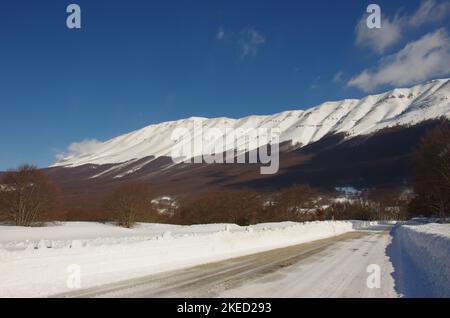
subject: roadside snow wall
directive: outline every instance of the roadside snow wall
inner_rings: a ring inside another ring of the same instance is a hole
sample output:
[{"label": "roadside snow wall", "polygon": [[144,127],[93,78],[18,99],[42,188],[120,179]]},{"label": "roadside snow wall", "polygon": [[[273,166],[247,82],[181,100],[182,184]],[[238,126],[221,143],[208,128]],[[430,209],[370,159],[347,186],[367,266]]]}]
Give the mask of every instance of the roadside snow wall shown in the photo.
[{"label": "roadside snow wall", "polygon": [[403,253],[406,253],[410,260],[426,281],[427,287],[430,288],[430,296],[437,297],[450,297],[450,224],[440,224],[432,223],[430,224],[404,225],[398,226],[395,231],[396,238],[400,244]]}]

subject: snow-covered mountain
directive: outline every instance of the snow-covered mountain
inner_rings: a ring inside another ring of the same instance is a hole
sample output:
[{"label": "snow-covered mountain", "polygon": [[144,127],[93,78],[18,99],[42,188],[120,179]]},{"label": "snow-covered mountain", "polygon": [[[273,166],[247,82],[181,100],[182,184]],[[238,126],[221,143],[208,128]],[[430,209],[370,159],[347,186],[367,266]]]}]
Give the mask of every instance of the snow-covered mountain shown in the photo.
[{"label": "snow-covered mountain", "polygon": [[[443,116],[450,117],[450,79],[439,79],[409,88],[398,88],[382,94],[368,96],[361,99],[349,99],[333,102],[327,102],[309,109],[288,111],[266,116],[250,116],[240,119],[222,118],[191,118],[151,125],[96,145],[87,152],[65,155],[52,166],[74,167],[86,164],[117,164],[121,163],[130,164],[140,159],[149,157],[148,161],[138,163],[142,167],[156,158],[165,156],[170,157],[172,149],[177,141],[171,139],[174,128],[184,127],[190,130],[192,138],[196,137],[194,133],[194,122],[202,122],[204,129],[211,128],[220,128],[223,132],[227,128],[241,129],[258,128],[280,128],[280,142],[291,141],[294,145],[304,146],[317,141],[328,134],[341,133],[346,133],[349,138],[373,133],[381,129],[398,125],[416,124],[425,120],[432,119]],[[225,145],[226,149],[235,148],[234,143]],[[194,152],[194,156],[201,155]]]}]

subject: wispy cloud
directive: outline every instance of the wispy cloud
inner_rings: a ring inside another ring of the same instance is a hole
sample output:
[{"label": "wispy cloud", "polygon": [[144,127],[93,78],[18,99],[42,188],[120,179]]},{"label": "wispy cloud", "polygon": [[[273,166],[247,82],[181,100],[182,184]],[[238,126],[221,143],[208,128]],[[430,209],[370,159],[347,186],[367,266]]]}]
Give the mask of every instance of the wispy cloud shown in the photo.
[{"label": "wispy cloud", "polygon": [[344,72],[342,71],[338,71],[333,77],[333,82],[338,83],[342,82],[344,77]]},{"label": "wispy cloud", "polygon": [[320,75],[316,77],[310,86],[311,87],[309,88],[313,90],[318,88],[319,87],[319,83],[321,79],[321,76]]},{"label": "wispy cloud", "polygon": [[225,37],[225,31],[223,27],[219,27],[219,28],[216,34],[216,39],[219,40],[223,40]]},{"label": "wispy cloud", "polygon": [[423,1],[421,5],[418,9],[412,16],[408,17],[408,16],[404,17],[405,23],[410,27],[419,27],[425,24],[442,21],[450,12],[450,1],[446,0],[440,3],[434,0],[426,0],[428,1]]},{"label": "wispy cloud", "polygon": [[411,84],[434,77],[446,75],[450,73],[450,39],[445,29],[441,29],[427,34],[418,40],[407,44],[403,49],[396,53],[381,59],[378,66],[374,69],[366,69],[358,75],[354,77],[348,82],[348,86],[357,87],[367,92],[372,90],[381,85],[394,85],[394,86]]},{"label": "wispy cloud", "polygon": [[369,29],[366,25],[366,21],[367,15],[363,15],[356,26],[356,38],[355,43],[360,47],[364,47],[372,49],[377,53],[382,53],[388,48],[398,43],[402,38],[404,31],[410,29],[417,28],[426,24],[441,22],[450,12],[450,1],[437,2],[436,0],[424,0],[417,10],[410,14],[404,14],[397,12],[395,16],[390,17],[382,11],[381,18],[381,29]]},{"label": "wispy cloud", "polygon": [[356,44],[360,47],[366,47],[371,49],[378,53],[381,53],[391,46],[399,41],[401,37],[401,27],[399,23],[392,21],[388,18],[383,18],[382,23],[382,28],[378,29],[369,29],[366,24],[366,18],[364,15],[359,22],[356,28]]},{"label": "wispy cloud", "polygon": [[67,151],[68,152],[64,152],[56,154],[56,158],[58,161],[71,156],[75,156],[83,154],[88,154],[93,152],[98,149],[98,148],[102,143],[99,141],[95,139],[87,139],[80,142],[76,142],[69,145]]},{"label": "wispy cloud", "polygon": [[250,26],[241,30],[239,36],[238,43],[240,50],[240,58],[245,59],[249,57],[252,57],[256,55],[260,47],[265,44],[266,40],[264,36],[252,26]]},{"label": "wispy cloud", "polygon": [[226,31],[224,27],[221,25],[215,34],[215,40],[223,43],[227,45],[238,49],[239,54],[239,58],[242,60],[256,56],[260,48],[266,43],[266,39],[264,35],[253,26],[249,26],[242,28],[239,32],[233,31]]}]

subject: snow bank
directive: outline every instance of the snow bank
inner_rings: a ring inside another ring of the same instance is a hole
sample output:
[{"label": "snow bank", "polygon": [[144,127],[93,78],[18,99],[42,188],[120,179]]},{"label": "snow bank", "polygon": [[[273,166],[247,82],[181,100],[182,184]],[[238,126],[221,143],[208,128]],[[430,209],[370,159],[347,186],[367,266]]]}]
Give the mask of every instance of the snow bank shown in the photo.
[{"label": "snow bank", "polygon": [[122,280],[206,263],[325,238],[372,226],[377,222],[347,221],[324,221],[320,222],[296,223],[290,222],[261,224],[245,227],[229,224],[219,224],[188,226],[141,224],[135,229],[122,229],[112,225],[83,222],[64,223],[42,228],[29,228],[0,226],[0,297],[24,297],[45,296],[70,291],[66,283],[69,277],[68,269],[74,264],[81,269],[81,287],[85,288]]},{"label": "snow bank", "polygon": [[430,224],[402,225],[397,227],[395,231],[395,235],[402,249],[402,252],[407,254],[412,263],[420,273],[420,276],[424,277],[431,296],[436,297],[450,297],[450,224],[440,224],[432,223]]}]

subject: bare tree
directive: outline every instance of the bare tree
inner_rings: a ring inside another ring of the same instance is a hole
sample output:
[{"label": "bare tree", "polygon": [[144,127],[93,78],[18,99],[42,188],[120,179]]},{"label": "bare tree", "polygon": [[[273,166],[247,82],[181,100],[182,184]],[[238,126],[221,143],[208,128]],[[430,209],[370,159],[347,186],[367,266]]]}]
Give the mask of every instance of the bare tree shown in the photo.
[{"label": "bare tree", "polygon": [[415,204],[424,206],[431,210],[435,214],[442,216],[448,215],[450,211],[450,122],[444,121],[441,125],[429,131],[421,141],[419,146],[415,154],[413,163],[415,180],[414,189],[416,196]]},{"label": "bare tree", "polygon": [[408,205],[409,205],[409,198],[404,196],[402,188],[389,187],[391,188],[373,188],[367,190],[367,197],[366,204],[372,212],[371,214],[374,215],[376,220],[395,220],[404,219],[406,215],[405,213]]},{"label": "bare tree", "polygon": [[242,189],[238,190],[235,190],[228,193],[229,194],[228,199],[231,205],[229,212],[231,215],[233,222],[240,225],[248,225],[257,223],[259,220],[259,214],[261,213],[262,205],[261,198],[259,194],[255,191],[250,189]]},{"label": "bare tree", "polygon": [[12,221],[19,226],[31,226],[34,222],[44,220],[54,213],[60,207],[59,202],[60,192],[56,185],[52,182],[44,172],[31,165],[22,165],[17,170],[7,172],[3,177],[1,181],[0,196],[0,214],[3,214],[6,219]]},{"label": "bare tree", "polygon": [[317,202],[319,195],[316,191],[307,185],[294,185],[281,191],[276,197],[275,201],[275,210],[278,216],[279,220],[304,221],[311,218],[315,218],[315,212],[318,207]]},{"label": "bare tree", "polygon": [[105,207],[112,212],[119,225],[128,228],[133,227],[136,221],[141,220],[151,221],[150,216],[154,215],[155,212],[151,205],[151,195],[148,186],[143,183],[135,182],[137,183],[129,183],[122,186],[112,193],[112,195],[105,201]]}]

